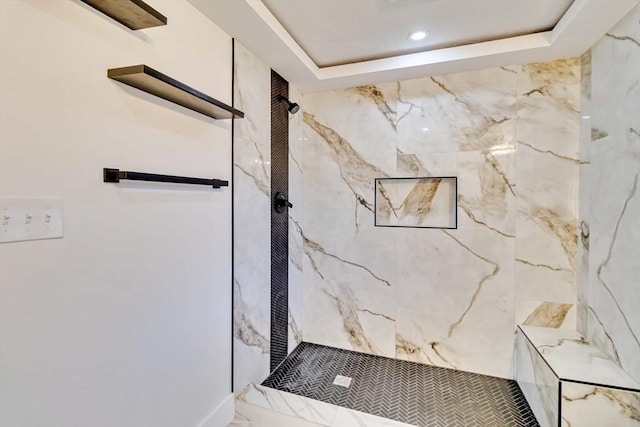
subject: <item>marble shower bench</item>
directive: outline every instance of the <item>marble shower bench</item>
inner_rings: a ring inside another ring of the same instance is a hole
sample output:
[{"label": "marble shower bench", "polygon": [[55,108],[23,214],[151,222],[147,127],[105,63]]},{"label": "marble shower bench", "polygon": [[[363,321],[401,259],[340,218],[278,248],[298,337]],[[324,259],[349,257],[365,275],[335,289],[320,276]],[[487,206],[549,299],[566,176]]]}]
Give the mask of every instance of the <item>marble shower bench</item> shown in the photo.
[{"label": "marble shower bench", "polygon": [[517,333],[516,356],[516,379],[528,402],[542,427],[640,427],[640,384],[627,374],[600,350],[588,342],[578,331],[526,326],[519,326]]}]

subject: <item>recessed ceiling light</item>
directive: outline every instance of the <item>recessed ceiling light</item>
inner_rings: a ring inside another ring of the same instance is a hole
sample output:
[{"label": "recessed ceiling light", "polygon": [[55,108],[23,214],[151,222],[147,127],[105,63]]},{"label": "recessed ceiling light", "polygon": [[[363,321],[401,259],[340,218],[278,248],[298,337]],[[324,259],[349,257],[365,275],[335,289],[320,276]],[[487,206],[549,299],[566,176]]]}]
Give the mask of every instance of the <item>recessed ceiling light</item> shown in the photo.
[{"label": "recessed ceiling light", "polygon": [[409,36],[409,39],[413,41],[419,41],[425,39],[427,36],[427,32],[422,30],[412,32]]}]

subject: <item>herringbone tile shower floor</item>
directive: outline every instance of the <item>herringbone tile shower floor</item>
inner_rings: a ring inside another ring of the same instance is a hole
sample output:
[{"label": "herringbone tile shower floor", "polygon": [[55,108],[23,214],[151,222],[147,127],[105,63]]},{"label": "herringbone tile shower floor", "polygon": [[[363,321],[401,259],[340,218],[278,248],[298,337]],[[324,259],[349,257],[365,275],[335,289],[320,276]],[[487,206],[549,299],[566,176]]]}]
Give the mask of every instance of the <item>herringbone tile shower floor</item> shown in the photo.
[{"label": "herringbone tile shower floor", "polygon": [[[308,343],[301,343],[261,385],[268,387],[379,416],[423,427],[535,427],[539,426],[529,406],[515,381],[365,354]],[[350,387],[346,388],[332,384],[337,374],[353,378]]]}]

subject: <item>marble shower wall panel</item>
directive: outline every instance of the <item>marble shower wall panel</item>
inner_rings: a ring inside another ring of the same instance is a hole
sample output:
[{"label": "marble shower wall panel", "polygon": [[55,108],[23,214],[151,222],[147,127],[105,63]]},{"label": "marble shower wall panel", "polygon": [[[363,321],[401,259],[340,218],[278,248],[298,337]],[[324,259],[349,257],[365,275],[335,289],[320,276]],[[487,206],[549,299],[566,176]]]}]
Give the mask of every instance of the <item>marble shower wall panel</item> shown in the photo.
[{"label": "marble shower wall panel", "polygon": [[522,66],[518,73],[517,143],[516,178],[516,244],[515,275],[517,307],[522,308],[536,306],[535,312],[517,312],[517,319],[529,319],[528,324],[542,325],[548,320],[562,327],[575,327],[575,320],[569,324],[566,318],[575,319],[575,315],[567,310],[568,305],[575,312],[576,288],[576,264],[578,225],[577,199],[578,193],[579,156],[580,61],[576,58]]},{"label": "marble shower wall panel", "polygon": [[517,299],[515,307],[516,319],[516,325],[535,326],[553,328],[573,329],[576,322],[576,314],[575,305],[570,303],[560,303],[547,301],[543,302],[525,299]]},{"label": "marble shower wall panel", "polygon": [[[370,269],[373,282],[388,286],[389,278],[395,276],[395,262],[388,262],[394,255],[393,233],[374,227],[374,178],[390,177],[396,170],[396,150],[391,107],[394,103],[383,96],[385,88],[370,88],[366,87],[327,93],[306,95],[304,118],[305,129],[304,172],[305,252],[325,253],[331,258],[344,260],[347,269],[355,269],[356,273]],[[385,247],[379,247],[380,240],[388,236]]]},{"label": "marble shower wall panel", "polygon": [[235,130],[234,153],[234,361],[234,390],[239,393],[249,383],[260,382],[269,375],[270,337],[270,196],[270,69],[237,42],[235,48],[235,106],[245,112],[245,119],[234,121]]},{"label": "marble shower wall panel", "polygon": [[[577,107],[579,65],[576,59],[529,66],[507,67],[305,95],[303,176],[304,188],[304,322],[303,334],[305,341],[504,377],[511,377],[515,323],[520,318],[546,326],[567,326],[575,298],[575,266],[568,253],[575,253],[577,156]],[[374,178],[458,176],[458,230],[449,230],[373,227]],[[516,245],[536,245],[538,237],[561,257],[555,262],[524,250],[517,262]],[[518,287],[514,283],[515,269],[521,264],[540,274],[521,275]],[[519,240],[518,212],[526,213],[523,238]],[[547,130],[549,118],[543,112],[550,107],[556,123]],[[515,143],[523,117],[522,141],[530,146]],[[550,274],[555,285],[545,286]],[[514,303],[520,289],[519,304]]]},{"label": "marble shower wall panel", "polygon": [[408,154],[404,154],[397,150],[396,177],[436,176],[455,176],[458,172],[458,152],[438,153]]},{"label": "marble shower wall panel", "polygon": [[[294,207],[288,210],[289,220],[288,228],[289,236],[289,263],[288,267],[289,303],[288,353],[290,353],[302,340],[302,333],[303,261],[304,256],[302,230],[303,216],[303,182],[302,155],[305,144],[302,117],[302,112],[289,116],[289,171],[288,198]],[[300,90],[295,85],[289,85],[289,99],[305,107]]]},{"label": "marble shower wall panel", "polygon": [[517,382],[541,427],[554,427],[558,426],[559,410],[559,381],[555,374],[539,355],[536,349],[519,329],[516,336],[516,367],[515,378]]},{"label": "marble shower wall panel", "polygon": [[[382,273],[375,260],[379,263],[395,259],[395,245],[376,247],[380,243],[374,241],[372,232],[363,232],[362,240],[323,239],[321,244],[304,237],[304,250],[305,254],[303,267],[304,283],[303,304],[304,308],[303,333],[304,340],[316,343],[390,357],[395,357],[395,300],[391,281],[396,275]],[[356,261],[359,258],[364,258],[367,253],[375,262]],[[396,267],[383,264],[385,270]],[[383,232],[393,241],[393,235]],[[355,252],[360,252],[356,258]]]},{"label": "marble shower wall panel", "polygon": [[409,154],[478,151],[500,148],[513,147],[515,130],[516,104],[516,67],[511,67],[500,68],[404,81],[397,83],[397,143],[398,153]]},{"label": "marble shower wall panel", "polygon": [[634,10],[591,49],[591,112],[590,217],[589,277],[588,300],[588,338],[602,349],[635,379],[640,381],[640,315],[640,263],[638,263],[637,248],[640,241],[640,139],[640,79],[640,5]]},{"label": "marble shower wall panel", "polygon": [[304,117],[305,131],[303,170],[304,194],[304,261],[303,265],[304,287],[303,338],[307,341],[392,357],[395,355],[395,306],[391,280],[395,277],[395,243],[392,231],[374,228],[374,179],[393,175],[396,165],[394,84],[383,87],[361,87],[342,91],[305,95]]},{"label": "marble shower wall panel", "polygon": [[513,239],[506,238],[488,229],[452,230],[429,230],[423,234],[411,229],[397,229],[398,250],[397,254],[398,275],[395,293],[397,301],[396,342],[396,358],[502,377],[511,377],[511,360],[513,349],[514,316],[513,307]]},{"label": "marble shower wall panel", "polygon": [[590,174],[591,122],[591,52],[590,50],[581,55],[581,93],[580,143],[579,190],[579,234],[576,264],[577,272],[577,330],[587,337],[588,301],[590,217]]},{"label": "marble shower wall panel", "polygon": [[[317,197],[305,198],[305,212],[323,212],[304,219],[308,227],[307,231],[309,239],[316,240],[316,232],[328,236],[352,236],[361,230],[373,227],[374,179],[387,177],[394,173],[396,168],[395,119],[394,85],[381,86],[370,86],[325,93],[320,96],[311,93],[304,98],[307,105],[304,112],[305,134],[307,140],[305,146],[304,170],[305,194],[319,192]],[[324,228],[325,223],[333,225]]]},{"label": "marble shower wall panel", "polygon": [[620,427],[640,427],[640,393],[568,382],[562,382],[561,415],[562,413],[561,427],[570,427],[574,426],[587,427],[613,426]]},{"label": "marble shower wall panel", "polygon": [[515,149],[509,145],[503,148],[499,147],[488,150],[463,152],[459,153],[459,194],[458,198],[459,208],[459,227],[467,229],[488,229],[504,237],[515,238],[515,203],[516,199],[515,172]]}]

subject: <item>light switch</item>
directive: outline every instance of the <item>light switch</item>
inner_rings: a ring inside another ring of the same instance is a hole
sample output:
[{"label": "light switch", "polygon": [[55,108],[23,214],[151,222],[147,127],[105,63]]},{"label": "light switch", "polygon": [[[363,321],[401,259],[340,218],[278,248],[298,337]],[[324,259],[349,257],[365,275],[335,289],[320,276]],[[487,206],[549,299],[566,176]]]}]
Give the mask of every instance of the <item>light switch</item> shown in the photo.
[{"label": "light switch", "polygon": [[63,237],[63,204],[61,198],[0,198],[0,243],[57,238]]}]

